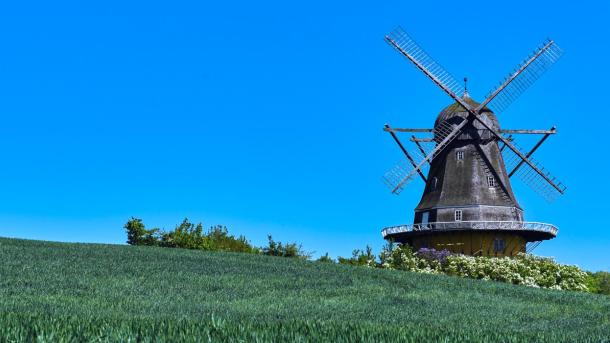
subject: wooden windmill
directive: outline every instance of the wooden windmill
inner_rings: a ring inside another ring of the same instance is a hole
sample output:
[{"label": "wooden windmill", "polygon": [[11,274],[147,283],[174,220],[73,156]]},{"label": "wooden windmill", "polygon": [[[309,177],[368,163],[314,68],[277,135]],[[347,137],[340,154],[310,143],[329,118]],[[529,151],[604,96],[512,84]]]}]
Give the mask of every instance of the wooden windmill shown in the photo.
[{"label": "wooden windmill", "polygon": [[[554,238],[558,228],[550,224],[524,221],[523,211],[513,193],[510,180],[515,175],[550,201],[565,192],[566,187],[532,159],[532,155],[549,136],[557,132],[554,127],[549,130],[502,130],[495,114],[503,111],[547,70],[561,56],[561,49],[551,40],[547,40],[539,47],[512,72],[480,103],[473,100],[462,83],[457,81],[437,63],[400,27],[385,37],[386,42],[412,63],[440,88],[453,99],[454,103],[442,110],[438,116],[432,129],[408,128],[393,128],[386,124],[384,130],[390,133],[406,157],[382,178],[394,194],[398,194],[414,179],[421,178],[426,185],[420,202],[416,208],[413,224],[385,228],[382,232],[385,239],[412,245],[416,250],[425,247],[448,250],[469,255],[510,256],[520,252],[530,251],[542,241]],[[538,134],[543,136],[532,149],[524,153],[512,139],[515,134]],[[398,132],[429,135],[425,137],[410,136],[410,141],[414,143],[414,149],[409,152],[398,138]]]}]

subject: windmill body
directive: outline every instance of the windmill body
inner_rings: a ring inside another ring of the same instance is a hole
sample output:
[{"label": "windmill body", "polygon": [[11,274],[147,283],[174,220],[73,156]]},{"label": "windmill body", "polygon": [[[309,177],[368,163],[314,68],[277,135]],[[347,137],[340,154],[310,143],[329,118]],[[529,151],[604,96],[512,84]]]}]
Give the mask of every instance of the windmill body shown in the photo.
[{"label": "windmill body", "polygon": [[[387,123],[384,130],[390,133],[405,155],[405,159],[383,177],[394,193],[398,194],[413,180],[420,178],[425,182],[423,194],[415,212],[413,224],[385,228],[382,232],[384,238],[396,242],[410,244],[417,250],[423,248],[447,249],[453,252],[471,255],[498,256],[511,256],[521,252],[530,251],[542,241],[556,237],[557,229],[554,225],[524,221],[524,212],[517,201],[511,186],[511,177],[516,175],[543,195],[549,200],[565,192],[565,187],[530,157],[535,151],[556,130],[502,130],[493,108],[503,109],[559,57],[560,50],[549,40],[503,81],[496,90],[491,92],[483,103],[477,103],[471,98],[465,88],[461,89],[458,83],[433,60],[400,28],[389,35],[385,40],[423,72],[455,101],[440,112],[432,129],[416,129],[392,128]],[[543,138],[526,154],[514,143],[513,134],[540,134]],[[416,144],[416,149],[409,153],[396,134],[402,132],[429,135],[425,137],[411,136],[410,141]]]}]

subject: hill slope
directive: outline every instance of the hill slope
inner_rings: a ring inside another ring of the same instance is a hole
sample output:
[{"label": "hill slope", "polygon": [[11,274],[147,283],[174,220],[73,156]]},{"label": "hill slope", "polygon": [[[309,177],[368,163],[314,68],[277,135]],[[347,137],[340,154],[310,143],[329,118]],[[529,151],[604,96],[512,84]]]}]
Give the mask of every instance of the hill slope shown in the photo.
[{"label": "hill slope", "polygon": [[530,342],[610,341],[610,297],[572,292],[551,291],[491,282],[312,262],[256,255],[114,245],[57,243],[0,238],[0,340],[91,340],[124,341],[138,339],[213,341],[223,340],[298,341],[437,341],[445,338],[449,340]]}]

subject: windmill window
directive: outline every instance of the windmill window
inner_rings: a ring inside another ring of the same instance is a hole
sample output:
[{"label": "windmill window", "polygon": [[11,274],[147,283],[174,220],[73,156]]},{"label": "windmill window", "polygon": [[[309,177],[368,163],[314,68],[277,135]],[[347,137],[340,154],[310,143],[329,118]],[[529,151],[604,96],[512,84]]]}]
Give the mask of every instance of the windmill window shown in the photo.
[{"label": "windmill window", "polygon": [[502,252],[504,251],[506,247],[505,240],[497,238],[498,239],[495,239],[493,243],[494,245],[494,251],[497,252]]},{"label": "windmill window", "polygon": [[458,161],[461,160],[465,159],[464,158],[464,152],[462,151],[457,151],[456,153],[456,157]]},{"label": "windmill window", "polygon": [[431,181],[430,188],[431,191],[435,191],[437,189],[437,185],[438,181],[437,177],[433,177]]},{"label": "windmill window", "polygon": [[427,212],[423,212],[422,215],[421,224],[423,225],[427,225],[429,221],[429,212],[425,211]]},{"label": "windmill window", "polygon": [[455,221],[462,221],[462,210],[456,210],[454,214],[454,217]]},{"label": "windmill window", "polygon": [[495,187],[495,178],[492,176],[487,176],[487,179],[488,187],[492,188]]}]

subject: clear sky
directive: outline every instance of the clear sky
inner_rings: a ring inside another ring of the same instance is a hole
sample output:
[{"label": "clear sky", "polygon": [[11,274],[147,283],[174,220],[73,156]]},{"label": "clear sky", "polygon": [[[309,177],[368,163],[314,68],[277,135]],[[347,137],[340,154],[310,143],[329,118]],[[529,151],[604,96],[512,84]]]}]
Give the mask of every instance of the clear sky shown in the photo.
[{"label": "clear sky", "polygon": [[[0,145],[0,236],[63,241],[125,243],[124,222],[131,216],[142,217],[147,225],[170,229],[185,217],[206,225],[223,224],[261,246],[269,233],[277,240],[301,242],[306,250],[345,256],[370,243],[377,252],[382,245],[381,227],[411,222],[424,184],[418,180],[399,196],[391,195],[379,177],[402,157],[400,151],[382,127],[386,122],[399,127],[431,127],[438,112],[452,101],[382,41],[384,35],[399,24],[456,77],[468,76],[471,95],[478,100],[549,35],[566,51],[561,60],[499,118],[503,128],[548,128],[555,124],[560,132],[548,140],[534,156],[569,187],[565,196],[551,204],[515,179],[514,188],[528,220],[555,223],[560,229],[558,237],[539,246],[536,253],[593,270],[610,270],[610,231],[605,215],[609,210],[608,159],[608,41],[610,12],[608,2],[508,1],[399,2],[259,1],[230,2],[212,1],[107,1],[4,2],[0,11]],[[527,148],[534,142],[522,139],[519,144]]]}]

